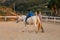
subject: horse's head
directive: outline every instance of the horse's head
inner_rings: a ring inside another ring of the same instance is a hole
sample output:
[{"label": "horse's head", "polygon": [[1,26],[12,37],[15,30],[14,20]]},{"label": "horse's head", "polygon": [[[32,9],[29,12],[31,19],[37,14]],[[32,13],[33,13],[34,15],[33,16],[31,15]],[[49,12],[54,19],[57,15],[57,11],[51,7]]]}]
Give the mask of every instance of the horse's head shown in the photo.
[{"label": "horse's head", "polygon": [[20,20],[25,21],[26,17],[25,15],[21,15],[21,16]]}]

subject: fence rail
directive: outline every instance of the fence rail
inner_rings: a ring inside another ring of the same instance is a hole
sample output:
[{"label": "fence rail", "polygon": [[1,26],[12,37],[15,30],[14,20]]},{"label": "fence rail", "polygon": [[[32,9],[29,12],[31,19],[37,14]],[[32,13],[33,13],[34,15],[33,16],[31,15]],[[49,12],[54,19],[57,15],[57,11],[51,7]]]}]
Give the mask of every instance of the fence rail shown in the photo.
[{"label": "fence rail", "polygon": [[[56,22],[60,22],[60,17],[48,16],[42,16],[43,20],[46,21],[53,21],[55,23]],[[7,18],[18,18],[20,16],[0,16],[0,20],[1,18],[5,18],[4,19],[6,22]]]},{"label": "fence rail", "polygon": [[2,18],[4,18],[4,22],[5,21],[9,18],[18,18],[18,16],[0,16],[0,20]]},{"label": "fence rail", "polygon": [[42,16],[43,20],[48,21],[53,21],[55,23],[56,22],[60,22],[60,17],[48,16]]}]

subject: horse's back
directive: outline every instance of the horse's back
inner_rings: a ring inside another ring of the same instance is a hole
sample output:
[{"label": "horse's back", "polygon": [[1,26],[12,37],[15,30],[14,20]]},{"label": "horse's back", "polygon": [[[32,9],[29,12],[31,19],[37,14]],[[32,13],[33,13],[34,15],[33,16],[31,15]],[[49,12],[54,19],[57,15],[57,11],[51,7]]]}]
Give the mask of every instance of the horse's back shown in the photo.
[{"label": "horse's back", "polygon": [[32,24],[35,22],[36,18],[36,16],[31,16],[33,17],[29,17],[27,20],[27,23]]}]

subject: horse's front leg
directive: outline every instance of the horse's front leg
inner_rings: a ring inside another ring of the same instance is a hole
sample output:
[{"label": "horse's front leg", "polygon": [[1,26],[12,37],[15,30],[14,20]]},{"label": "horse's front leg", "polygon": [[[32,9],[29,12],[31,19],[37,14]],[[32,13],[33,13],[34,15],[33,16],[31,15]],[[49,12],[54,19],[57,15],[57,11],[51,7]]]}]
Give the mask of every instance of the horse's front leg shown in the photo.
[{"label": "horse's front leg", "polygon": [[19,18],[17,18],[16,23],[20,22],[19,21]]},{"label": "horse's front leg", "polygon": [[27,24],[25,22],[25,28]]},{"label": "horse's front leg", "polygon": [[27,22],[26,18],[25,20],[23,20],[25,24],[25,28],[27,24]]}]

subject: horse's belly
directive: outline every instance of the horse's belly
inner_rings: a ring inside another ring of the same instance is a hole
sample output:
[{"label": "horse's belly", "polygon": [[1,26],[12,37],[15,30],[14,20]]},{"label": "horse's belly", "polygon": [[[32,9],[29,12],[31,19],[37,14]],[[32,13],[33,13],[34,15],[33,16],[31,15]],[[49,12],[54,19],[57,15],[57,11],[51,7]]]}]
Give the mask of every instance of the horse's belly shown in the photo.
[{"label": "horse's belly", "polygon": [[30,18],[29,20],[28,18],[27,23],[31,25],[32,23],[33,25],[33,22]]}]

